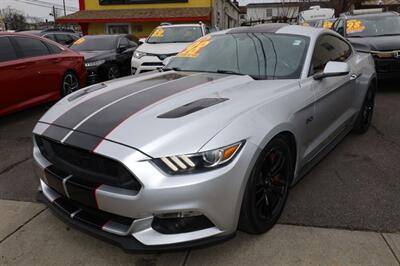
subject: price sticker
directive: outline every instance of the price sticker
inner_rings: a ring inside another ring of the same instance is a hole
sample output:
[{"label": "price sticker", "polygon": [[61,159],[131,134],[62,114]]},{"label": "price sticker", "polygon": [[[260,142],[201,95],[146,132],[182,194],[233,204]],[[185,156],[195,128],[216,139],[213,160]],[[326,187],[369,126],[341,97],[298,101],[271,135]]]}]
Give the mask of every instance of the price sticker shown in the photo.
[{"label": "price sticker", "polygon": [[350,34],[353,33],[358,33],[363,32],[366,28],[361,20],[357,20],[353,19],[354,20],[348,20],[347,23],[346,28],[346,32]]},{"label": "price sticker", "polygon": [[190,45],[185,49],[177,55],[177,57],[181,57],[194,58],[198,57],[201,51],[211,43],[211,37],[209,36],[204,36],[206,37],[201,38]]}]

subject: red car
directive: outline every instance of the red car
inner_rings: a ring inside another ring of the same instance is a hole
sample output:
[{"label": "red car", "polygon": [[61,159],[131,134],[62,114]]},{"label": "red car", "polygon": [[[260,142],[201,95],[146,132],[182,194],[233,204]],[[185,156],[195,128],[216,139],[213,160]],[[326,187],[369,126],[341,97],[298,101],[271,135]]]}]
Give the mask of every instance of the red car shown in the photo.
[{"label": "red car", "polygon": [[84,86],[86,82],[86,71],[83,57],[77,53],[54,42],[40,37],[29,35],[14,33],[0,33],[0,116],[14,112],[47,102],[56,100]]}]

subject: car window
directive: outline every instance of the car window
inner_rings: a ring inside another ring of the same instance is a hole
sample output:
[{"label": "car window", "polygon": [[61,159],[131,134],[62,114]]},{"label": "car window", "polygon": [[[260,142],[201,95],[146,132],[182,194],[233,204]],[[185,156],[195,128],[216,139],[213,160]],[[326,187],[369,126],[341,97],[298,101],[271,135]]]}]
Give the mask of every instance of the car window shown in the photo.
[{"label": "car window", "polygon": [[44,36],[44,37],[53,41],[57,41],[55,34],[48,34]]},{"label": "car window", "polygon": [[14,60],[18,59],[17,58],[16,52],[12,45],[11,41],[10,40],[8,37],[0,37],[0,62],[4,62]]},{"label": "car window", "polygon": [[245,75],[249,75],[256,79],[294,79],[299,78],[303,65],[309,42],[308,37],[282,34],[252,33],[241,33],[237,34],[228,34],[212,36],[208,35],[202,38],[190,45],[176,56],[166,67],[178,69],[184,71],[189,71],[229,73],[236,73]]},{"label": "car window", "polygon": [[342,40],[332,35],[324,35],[319,38],[317,42],[314,50],[312,62],[310,70],[310,76],[323,71],[327,63],[330,61],[344,62],[351,56],[352,50],[349,44]]},{"label": "car window", "polygon": [[63,50],[59,47],[55,45],[48,42],[45,43],[51,52],[53,54],[57,54],[62,52]]},{"label": "car window", "polygon": [[46,45],[41,41],[37,39],[26,37],[15,37],[15,40],[19,47],[20,47],[23,57],[27,58],[28,57],[32,57],[48,55],[50,54],[50,52]]},{"label": "car window", "polygon": [[74,41],[70,35],[66,34],[56,34],[57,42],[63,45],[71,45]]},{"label": "car window", "polygon": [[70,48],[75,51],[96,51],[113,50],[117,48],[118,39],[119,38],[112,35],[103,35],[99,36],[86,36],[79,39],[73,44]]},{"label": "car window", "polygon": [[344,21],[341,19],[340,18],[337,22],[335,29],[336,32],[343,36],[344,34]]},{"label": "car window", "polygon": [[123,37],[123,38],[120,39],[120,42],[119,47],[127,47],[131,46],[129,44],[129,40]]},{"label": "car window", "polygon": [[174,26],[172,27],[158,27],[152,32],[147,40],[147,43],[155,43],[153,44],[162,43],[190,43],[196,40],[202,36],[202,30],[200,26]]}]

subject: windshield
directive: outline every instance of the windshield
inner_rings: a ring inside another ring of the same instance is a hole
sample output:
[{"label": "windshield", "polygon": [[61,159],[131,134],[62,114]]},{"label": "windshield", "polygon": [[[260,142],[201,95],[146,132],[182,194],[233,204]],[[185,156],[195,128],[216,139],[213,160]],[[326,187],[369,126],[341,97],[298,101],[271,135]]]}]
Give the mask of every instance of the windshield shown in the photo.
[{"label": "windshield", "polygon": [[346,32],[348,37],[371,37],[375,36],[396,35],[400,35],[400,16],[376,16],[378,17],[359,18],[355,19],[351,19],[346,22]]},{"label": "windshield", "polygon": [[176,26],[172,27],[159,27],[155,29],[147,40],[147,43],[153,43],[151,44],[160,43],[188,43],[192,42],[196,40],[202,36],[202,31],[200,26]]},{"label": "windshield", "polygon": [[76,51],[96,51],[109,50],[116,49],[116,44],[117,38],[113,36],[98,36],[94,37],[83,37],[77,40],[77,41],[69,48]]},{"label": "windshield", "polygon": [[210,36],[206,36],[202,38],[190,45],[176,56],[165,68],[180,71],[190,71],[209,72],[248,75],[256,79],[296,79],[300,77],[309,41],[307,37],[292,35],[258,33],[241,33],[237,34],[229,34]]}]

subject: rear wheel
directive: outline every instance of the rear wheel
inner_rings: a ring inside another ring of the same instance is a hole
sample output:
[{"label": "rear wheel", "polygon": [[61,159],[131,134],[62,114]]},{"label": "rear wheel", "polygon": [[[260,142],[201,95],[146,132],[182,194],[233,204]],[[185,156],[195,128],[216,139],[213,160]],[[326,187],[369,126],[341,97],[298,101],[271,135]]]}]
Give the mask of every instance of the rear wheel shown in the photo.
[{"label": "rear wheel", "polygon": [[371,85],[367,92],[365,99],[359,114],[356,121],[353,129],[355,133],[359,134],[363,134],[367,132],[371,124],[374,110],[375,98],[376,91],[374,85]]},{"label": "rear wheel", "polygon": [[264,233],[272,227],[278,220],[284,208],[288,195],[289,187],[293,172],[293,158],[288,143],[284,137],[276,137],[267,145],[258,158],[248,182],[246,188],[242,204],[239,225],[239,229],[249,233],[258,234]]},{"label": "rear wheel", "polygon": [[67,72],[64,76],[62,81],[61,88],[61,96],[63,97],[77,90],[79,90],[80,86],[79,83],[79,79],[75,73],[71,72]]},{"label": "rear wheel", "polygon": [[111,80],[115,79],[119,77],[119,70],[117,66],[112,66],[108,69],[107,74],[107,80]]}]

